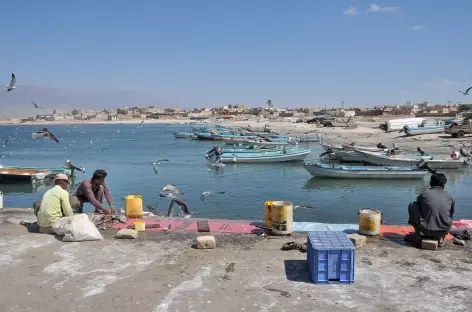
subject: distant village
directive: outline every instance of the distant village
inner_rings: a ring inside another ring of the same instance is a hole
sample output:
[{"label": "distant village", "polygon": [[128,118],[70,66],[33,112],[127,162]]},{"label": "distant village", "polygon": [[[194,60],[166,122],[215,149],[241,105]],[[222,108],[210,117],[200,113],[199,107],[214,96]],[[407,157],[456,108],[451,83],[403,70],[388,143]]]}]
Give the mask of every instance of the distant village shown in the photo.
[{"label": "distant village", "polygon": [[185,110],[177,108],[158,108],[151,106],[146,108],[134,107],[124,107],[116,109],[105,109],[101,111],[88,110],[84,109],[75,109],[70,112],[62,112],[58,110],[54,110],[51,114],[41,114],[27,118],[22,119],[10,120],[20,122],[45,121],[116,121],[138,119],[136,120],[153,119],[188,119],[195,120],[211,118],[224,118],[228,119],[236,117],[240,115],[267,116],[276,118],[280,117],[307,118],[324,115],[335,117],[352,117],[403,116],[430,117],[454,117],[459,113],[472,110],[472,104],[453,103],[443,104],[434,104],[432,105],[427,102],[416,104],[409,102],[403,105],[388,105],[376,106],[373,108],[294,108],[277,108],[272,106],[269,101],[268,107],[249,108],[242,104],[233,104],[215,108],[195,109]]}]

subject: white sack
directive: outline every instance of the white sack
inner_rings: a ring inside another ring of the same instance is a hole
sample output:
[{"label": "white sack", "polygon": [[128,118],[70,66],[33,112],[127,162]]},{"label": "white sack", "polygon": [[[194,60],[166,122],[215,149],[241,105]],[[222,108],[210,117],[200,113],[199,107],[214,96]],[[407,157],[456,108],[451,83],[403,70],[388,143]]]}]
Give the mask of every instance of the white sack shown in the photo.
[{"label": "white sack", "polygon": [[78,214],[68,217],[63,217],[56,221],[52,227],[55,233],[60,236],[64,236],[62,240],[65,242],[74,242],[87,241],[100,240],[104,239],[92,221],[91,222],[87,214]]}]

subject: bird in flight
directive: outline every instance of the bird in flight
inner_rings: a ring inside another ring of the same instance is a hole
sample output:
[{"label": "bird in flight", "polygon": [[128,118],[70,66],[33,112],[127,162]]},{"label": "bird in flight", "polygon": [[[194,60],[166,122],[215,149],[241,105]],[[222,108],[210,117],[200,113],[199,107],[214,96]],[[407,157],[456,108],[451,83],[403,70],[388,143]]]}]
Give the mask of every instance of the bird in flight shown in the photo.
[{"label": "bird in flight", "polygon": [[56,143],[60,143],[56,136],[50,132],[47,128],[43,128],[38,131],[34,133],[35,138],[36,137],[40,137],[41,136],[45,138],[47,138],[56,142]]},{"label": "bird in flight", "polygon": [[472,87],[470,87],[465,90],[467,91],[457,91],[463,94],[464,95],[470,95],[468,94],[469,92],[472,88]]},{"label": "bird in flight", "polygon": [[104,152],[102,151],[107,150],[107,148],[103,147],[102,149],[101,147],[101,152]]},{"label": "bird in flight", "polygon": [[30,101],[34,106],[36,108],[40,109],[44,109],[44,107],[39,106],[34,102]]},{"label": "bird in flight", "polygon": [[6,87],[7,91],[11,91],[17,88],[16,87],[15,85],[16,83],[16,78],[13,72],[12,74],[10,84],[7,86]]},{"label": "bird in flight", "polygon": [[162,162],[167,162],[170,160],[166,159],[159,159],[161,160],[157,160],[151,163],[152,166],[159,165],[161,161]]},{"label": "bird in flight", "polygon": [[200,200],[203,201],[204,201],[205,197],[206,196],[216,194],[223,194],[226,192],[224,191],[217,192],[205,191],[207,192],[203,192],[200,197]]}]

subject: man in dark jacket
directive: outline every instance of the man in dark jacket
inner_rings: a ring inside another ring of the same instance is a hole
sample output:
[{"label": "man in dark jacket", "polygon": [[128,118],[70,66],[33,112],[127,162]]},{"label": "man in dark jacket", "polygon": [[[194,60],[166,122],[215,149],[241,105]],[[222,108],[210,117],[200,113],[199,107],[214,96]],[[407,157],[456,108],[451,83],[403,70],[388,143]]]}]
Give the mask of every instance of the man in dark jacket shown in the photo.
[{"label": "man in dark jacket", "polygon": [[455,200],[444,188],[447,182],[446,176],[442,173],[436,173],[431,176],[430,184],[431,188],[421,193],[415,202],[411,203],[408,208],[409,216],[409,222],[414,228],[415,232],[404,238],[408,241],[420,241],[422,236],[432,238],[438,239],[442,246],[444,238],[451,226],[455,208]]},{"label": "man in dark jacket", "polygon": [[[76,191],[71,197],[70,203],[74,212],[79,213],[83,212],[83,204],[87,202],[92,204],[95,208],[95,213],[108,214],[115,214],[115,210],[112,198],[109,190],[105,183],[105,179],[108,174],[103,170],[98,168],[94,173],[91,179],[87,179],[81,182],[78,186]],[[110,209],[106,209],[103,205],[103,200],[104,196],[107,201],[109,205]]]}]

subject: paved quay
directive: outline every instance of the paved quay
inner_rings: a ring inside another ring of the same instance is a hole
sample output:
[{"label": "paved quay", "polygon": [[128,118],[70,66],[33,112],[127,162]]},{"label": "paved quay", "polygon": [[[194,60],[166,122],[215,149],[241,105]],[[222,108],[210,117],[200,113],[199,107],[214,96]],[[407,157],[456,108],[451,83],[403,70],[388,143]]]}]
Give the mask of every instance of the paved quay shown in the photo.
[{"label": "paved quay", "polygon": [[464,247],[453,246],[450,242],[438,251],[421,250],[405,245],[401,238],[369,239],[368,244],[356,251],[355,283],[351,285],[316,285],[309,282],[305,254],[298,251],[280,251],[281,246],[287,241],[306,242],[306,233],[296,233],[290,237],[276,238],[253,235],[215,234],[218,248],[211,250],[200,250],[192,248],[198,233],[177,231],[170,233],[147,231],[135,240],[118,240],[113,238],[116,229],[105,230],[103,241],[72,243],[64,243],[51,235],[31,233],[24,227],[17,224],[17,220],[31,218],[30,214],[18,213],[0,216],[0,311],[140,311],[144,312],[211,311],[396,311],[472,311],[472,250],[470,242]]}]

